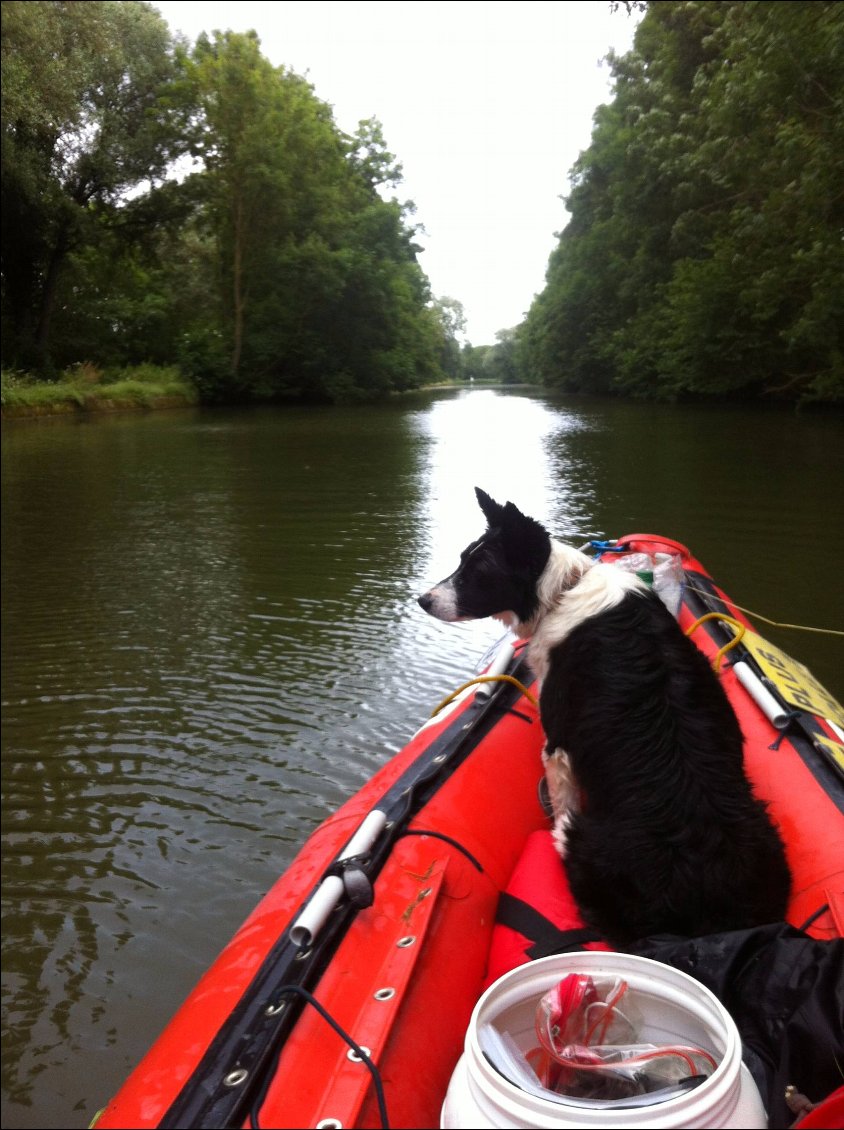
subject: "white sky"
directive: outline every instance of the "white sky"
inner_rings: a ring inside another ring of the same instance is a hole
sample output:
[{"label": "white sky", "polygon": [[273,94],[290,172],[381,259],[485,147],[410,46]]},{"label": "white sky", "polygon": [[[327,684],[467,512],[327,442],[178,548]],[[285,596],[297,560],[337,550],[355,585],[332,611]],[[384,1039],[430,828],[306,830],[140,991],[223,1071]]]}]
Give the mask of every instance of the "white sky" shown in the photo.
[{"label": "white sky", "polygon": [[568,216],[560,197],[568,191],[568,172],[590,140],[594,109],[611,98],[609,67],[600,62],[611,46],[619,54],[629,50],[638,16],[628,17],[623,8],[612,14],[608,0],[491,0],[343,0],[339,2],[182,0],[153,2],[172,28],[194,40],[201,31],[256,29],[266,58],[309,78],[318,97],[333,106],[337,126],[351,134],[361,119],[376,117],[381,121],[387,146],[404,168],[404,180],[396,195],[416,202],[416,221],[424,226],[422,264],[436,296],[457,298],[466,310],[468,339],[475,345],[493,343],[496,331],[518,325],[543,283],[548,257]]}]

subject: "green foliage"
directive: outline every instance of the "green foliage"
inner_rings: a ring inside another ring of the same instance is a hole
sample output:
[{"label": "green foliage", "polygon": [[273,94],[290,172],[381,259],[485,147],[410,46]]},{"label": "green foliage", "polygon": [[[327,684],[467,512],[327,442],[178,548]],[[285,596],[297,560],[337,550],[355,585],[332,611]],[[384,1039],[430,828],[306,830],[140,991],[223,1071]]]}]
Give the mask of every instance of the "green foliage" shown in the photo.
[{"label": "green foliage", "polygon": [[465,380],[507,385],[522,383],[525,379],[522,357],[521,332],[519,328],[499,331],[496,335],[496,344],[477,346],[466,345],[463,350],[462,365]]},{"label": "green foliage", "polygon": [[3,369],[0,385],[0,402],[4,408],[46,410],[68,406],[72,408],[91,409],[102,407],[153,406],[163,398],[177,399],[187,404],[197,402],[197,391],[176,366],[157,366],[151,365],[129,366],[103,371],[88,362],[71,366],[55,381],[42,381],[31,374]]},{"label": "green foliage", "polygon": [[439,366],[446,377],[452,381],[463,380],[465,375],[459,336],[466,332],[466,318],[464,308],[458,300],[448,296],[434,299],[430,304],[431,314],[438,324],[439,348]]},{"label": "green foliage", "polygon": [[533,304],[522,334],[525,366],[547,383],[574,390],[613,391],[653,397],[778,395],[795,399],[844,400],[842,331],[844,317],[844,7],[838,3],[740,2],[733,0],[664,0],[649,5],[629,55],[614,59],[615,99],[596,114],[592,143],[574,168],[567,205],[572,217],[550,259],[545,288]]},{"label": "green foliage", "polygon": [[[400,171],[386,149],[378,122],[364,122],[351,140],[337,130],[330,111],[301,77],[270,65],[261,55],[257,37],[217,33],[199,40],[187,74],[194,85],[200,125],[194,149],[204,162],[202,219],[208,238],[216,285],[210,296],[216,328],[200,327],[190,335],[191,349],[180,354],[205,390],[255,398],[364,399],[418,384],[437,370],[435,328],[427,317],[428,285],[419,268],[403,205],[383,199],[378,190],[395,183]],[[208,356],[210,372],[198,371],[199,342]]]},{"label": "green foliage", "polygon": [[155,8],[140,0],[4,0],[2,7],[2,356],[4,365],[49,377],[91,358],[102,368],[177,364],[206,399],[365,399],[443,379],[532,380],[573,390],[657,397],[768,395],[823,401],[844,400],[844,5],[817,1],[664,0],[648,5],[630,54],[613,60],[615,99],[596,113],[592,142],[573,169],[567,205],[572,217],[549,261],[546,285],[518,332],[505,331],[491,347],[460,347],[466,321],[456,299],[434,299],[418,262],[412,204],[395,198],[402,171],[374,117],[346,137],[306,80],[265,60],[255,33],[202,36],[192,51],[172,38]]},{"label": "green foliage", "polygon": [[[402,174],[375,118],[362,123],[351,139],[338,131],[330,111],[304,79],[266,61],[255,33],[202,35],[191,53],[170,39],[165,25],[149,3],[90,0],[85,4],[3,3],[3,361],[48,375],[89,357],[102,366],[177,363],[207,400],[302,398],[363,399],[437,379],[450,355],[450,326],[433,315],[429,285],[416,260],[411,206],[386,197]],[[193,172],[173,163],[190,154]]]},{"label": "green foliage", "polygon": [[48,370],[51,365],[50,336],[59,283],[69,254],[96,244],[125,193],[163,175],[169,161],[179,153],[179,124],[161,93],[176,73],[167,27],[150,5],[129,0],[125,3],[90,0],[86,3],[6,0],[2,6],[2,132],[3,315],[4,359],[13,356]]}]

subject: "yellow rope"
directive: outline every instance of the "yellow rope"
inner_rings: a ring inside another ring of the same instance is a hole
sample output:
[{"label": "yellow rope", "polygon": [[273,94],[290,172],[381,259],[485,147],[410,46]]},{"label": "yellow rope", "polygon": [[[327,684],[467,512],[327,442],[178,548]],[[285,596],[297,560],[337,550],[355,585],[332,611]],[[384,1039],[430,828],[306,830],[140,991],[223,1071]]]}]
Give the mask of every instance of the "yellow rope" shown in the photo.
[{"label": "yellow rope", "polygon": [[737,635],[718,650],[712,662],[712,667],[716,674],[720,673],[722,657],[730,650],[738,645],[747,630],[746,626],[734,618],[717,612],[710,612],[698,618],[685,632],[686,636],[691,636],[700,625],[708,621],[717,620],[730,624],[737,630]]},{"label": "yellow rope", "polygon": [[[728,623],[736,629],[735,637],[717,651],[712,663],[715,672],[719,673],[724,655],[739,644],[747,630],[746,626],[731,616],[715,612],[710,612],[698,618],[685,633],[689,637],[702,623],[715,619]],[[435,716],[465,690],[474,685],[489,682],[508,682],[517,687],[533,706],[538,706],[538,701],[524,685],[512,676],[503,674],[495,676],[479,676],[463,684],[439,703],[430,716]],[[735,608],[754,618],[774,627],[806,631],[837,636],[844,636],[844,631],[774,621],[732,602]],[[686,585],[690,590],[705,596],[712,595],[704,590],[700,590],[691,585]]]},{"label": "yellow rope", "polygon": [[[770,619],[758,613],[743,607],[731,600],[730,603],[737,609],[748,615],[773,627],[806,631],[837,636],[844,636],[844,631],[834,629],[813,627],[797,624],[778,622]],[[698,589],[691,585],[686,585],[689,590],[704,596],[711,596],[711,593]]]},{"label": "yellow rope", "polygon": [[465,690],[476,684],[492,682],[507,682],[517,687],[533,706],[538,706],[538,701],[524,685],[514,677],[506,674],[489,676],[480,676],[466,682],[441,701],[433,711],[431,717],[435,716]]}]

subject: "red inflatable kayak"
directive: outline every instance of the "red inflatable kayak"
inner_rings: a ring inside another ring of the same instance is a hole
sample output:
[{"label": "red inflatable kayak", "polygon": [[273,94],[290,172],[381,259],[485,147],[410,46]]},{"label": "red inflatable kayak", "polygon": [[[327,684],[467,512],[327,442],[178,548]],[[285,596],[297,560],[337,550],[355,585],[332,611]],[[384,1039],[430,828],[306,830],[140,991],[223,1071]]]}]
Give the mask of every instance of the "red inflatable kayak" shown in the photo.
[{"label": "red inflatable kayak", "polygon": [[[440,1110],[474,1004],[489,981],[529,958],[529,938],[495,919],[502,894],[530,902],[562,932],[582,926],[550,844],[550,821],[540,800],[542,731],[530,689],[532,678],[522,646],[503,643],[486,676],[459,691],[363,789],[313,832],[287,871],[247,919],[123,1087],[94,1121],[98,1129],[153,1127],[372,1127],[431,1127],[439,1125]],[[805,669],[759,635],[684,546],[649,535],[633,535],[598,550],[622,567],[644,553],[668,579],[680,624],[715,663],[745,733],[747,772],[784,837],[795,882],[787,920],[818,940],[842,937],[844,922],[844,711]]]}]

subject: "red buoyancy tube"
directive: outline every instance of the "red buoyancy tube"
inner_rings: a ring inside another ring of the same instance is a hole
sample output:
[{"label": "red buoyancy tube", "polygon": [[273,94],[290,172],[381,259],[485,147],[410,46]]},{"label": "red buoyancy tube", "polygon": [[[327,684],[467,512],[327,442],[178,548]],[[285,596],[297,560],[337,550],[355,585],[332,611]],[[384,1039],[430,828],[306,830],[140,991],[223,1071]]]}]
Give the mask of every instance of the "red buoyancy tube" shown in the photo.
[{"label": "red buoyancy tube", "polygon": [[586,927],[570,889],[564,866],[556,849],[549,829],[543,829],[528,836],[520,859],[500,900],[497,918],[493,931],[485,981],[485,987],[510,970],[535,958],[567,949],[611,950],[610,946]]}]

